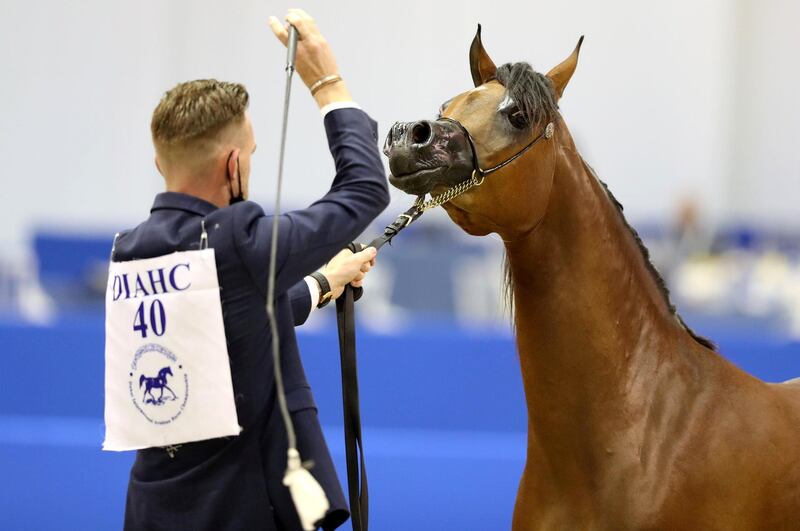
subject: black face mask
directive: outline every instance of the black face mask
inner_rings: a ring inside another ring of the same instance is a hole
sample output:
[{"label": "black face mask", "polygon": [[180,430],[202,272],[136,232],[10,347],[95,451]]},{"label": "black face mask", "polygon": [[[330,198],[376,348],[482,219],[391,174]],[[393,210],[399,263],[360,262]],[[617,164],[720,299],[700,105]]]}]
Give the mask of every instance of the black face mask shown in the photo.
[{"label": "black face mask", "polygon": [[[239,191],[238,195],[234,196],[232,187],[230,179],[228,180],[228,184],[230,196],[229,206],[230,205],[241,202],[245,200],[243,193],[242,185],[241,180],[241,174],[239,166],[239,160],[237,155],[237,175]],[[229,166],[230,162],[233,152],[229,156],[228,161],[226,165],[226,171]]]}]

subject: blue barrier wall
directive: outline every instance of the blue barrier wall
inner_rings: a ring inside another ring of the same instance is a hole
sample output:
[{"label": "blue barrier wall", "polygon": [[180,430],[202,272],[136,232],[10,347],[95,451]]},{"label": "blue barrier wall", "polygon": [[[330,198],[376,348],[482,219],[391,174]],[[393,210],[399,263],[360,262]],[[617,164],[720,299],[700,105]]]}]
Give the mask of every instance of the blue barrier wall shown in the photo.
[{"label": "blue barrier wall", "polygon": [[[378,530],[492,530],[510,528],[514,497],[524,462],[526,419],[521,381],[512,337],[506,332],[470,332],[445,321],[425,320],[391,336],[359,331],[359,356],[364,437],[370,482],[372,528]],[[101,452],[103,396],[103,327],[101,314],[88,312],[43,328],[10,322],[0,324],[3,371],[2,399],[0,405],[0,529],[21,530],[120,529],[126,481],[132,455]],[[719,342],[722,352],[745,370],[773,382],[800,375],[800,347],[751,324],[689,317],[690,323]],[[344,472],[338,353],[332,322],[320,332],[300,334],[301,351],[337,465]]]}]

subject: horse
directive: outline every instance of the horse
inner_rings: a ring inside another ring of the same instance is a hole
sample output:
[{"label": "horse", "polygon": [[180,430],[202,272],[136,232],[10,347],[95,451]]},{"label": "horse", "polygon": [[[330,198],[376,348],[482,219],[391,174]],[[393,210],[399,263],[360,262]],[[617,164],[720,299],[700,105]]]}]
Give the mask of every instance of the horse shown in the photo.
[{"label": "horse", "polygon": [[569,57],[543,75],[524,62],[496,66],[483,46],[480,25],[468,53],[474,87],[444,102],[436,119],[395,123],[383,147],[389,159],[390,184],[409,194],[424,197],[430,193],[455,224],[471,235],[498,234],[504,242],[506,275],[528,415],[527,453],[512,516],[512,530],[711,530],[800,529],[800,383],[768,384],[742,371],[719,354],[713,343],[693,332],[679,316],[636,231],[625,221],[620,204],[578,152],[557,105],[575,70],[583,36]]},{"label": "horse", "polygon": [[[151,403],[155,405],[160,405],[164,403],[164,389],[168,390],[172,395],[172,398],[168,398],[169,400],[173,400],[177,399],[177,396],[167,384],[167,376],[173,376],[170,366],[161,369],[156,377],[148,377],[143,374],[140,377],[140,388],[146,384],[146,386],[142,399],[144,403]],[[152,389],[160,389],[160,395],[157,400],[152,393]],[[149,393],[150,399],[145,399]]]}]

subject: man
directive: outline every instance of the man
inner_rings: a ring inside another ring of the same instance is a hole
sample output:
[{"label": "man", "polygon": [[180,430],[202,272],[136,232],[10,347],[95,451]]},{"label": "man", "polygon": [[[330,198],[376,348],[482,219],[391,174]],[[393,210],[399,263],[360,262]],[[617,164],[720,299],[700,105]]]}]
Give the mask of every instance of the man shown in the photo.
[{"label": "man", "polygon": [[[199,248],[201,224],[215,253],[237,418],[244,431],[238,436],[139,451],[130,474],[124,528],[131,530],[301,530],[288,489],[281,483],[286,467],[287,437],[278,406],[265,305],[272,220],[257,204],[247,201],[251,155],[256,146],[247,110],[249,96],[242,85],[206,80],[181,83],[166,94],[154,112],[151,126],[158,169],[165,179],[167,191],[156,196],[149,219],[117,237],[113,258],[116,262],[148,258]],[[352,102],[345,83],[339,79],[335,58],[311,17],[299,10],[290,10],[286,18],[299,32],[296,70],[320,106],[337,173],[330,190],[310,207],[283,215],[280,221],[275,305],[279,328],[284,386],[302,457],[315,463],[311,471],[324,489],[331,506],[320,526],[332,530],[348,519],[347,507],[319,425],[316,407],[300,361],[293,326],[303,323],[313,306],[338,296],[348,282],[358,286],[374,262],[375,250],[370,248],[355,254],[340,250],[357,237],[388,204],[388,189],[378,150],[376,124]],[[271,16],[270,27],[285,45],[288,30]],[[330,260],[319,282],[305,277]]]}]

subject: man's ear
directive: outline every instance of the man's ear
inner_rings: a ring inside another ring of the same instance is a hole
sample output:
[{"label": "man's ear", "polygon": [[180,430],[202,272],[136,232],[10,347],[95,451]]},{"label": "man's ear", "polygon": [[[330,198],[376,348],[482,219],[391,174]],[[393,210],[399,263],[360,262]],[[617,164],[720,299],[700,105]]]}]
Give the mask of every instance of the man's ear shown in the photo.
[{"label": "man's ear", "polygon": [[229,155],[227,161],[227,180],[233,181],[237,179],[237,171],[239,163],[240,148],[234,148]]},{"label": "man's ear", "polygon": [[584,37],[581,36],[575,48],[570,56],[561,63],[553,68],[547,73],[547,77],[552,81],[558,100],[562,97],[564,91],[576,68],[579,53]]},{"label": "man's ear", "polygon": [[160,175],[161,173],[162,177],[165,177],[164,173],[161,168],[160,165],[157,154],[155,157],[154,155],[154,162],[157,169]]},{"label": "man's ear", "polygon": [[479,23],[477,31],[470,48],[469,55],[471,73],[475,87],[479,86],[494,78],[497,69],[494,63],[482,45],[481,34],[481,26]]}]

